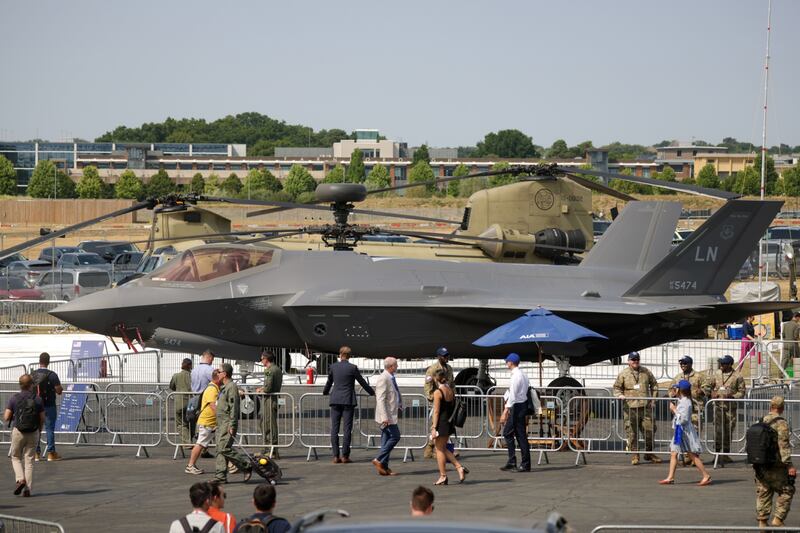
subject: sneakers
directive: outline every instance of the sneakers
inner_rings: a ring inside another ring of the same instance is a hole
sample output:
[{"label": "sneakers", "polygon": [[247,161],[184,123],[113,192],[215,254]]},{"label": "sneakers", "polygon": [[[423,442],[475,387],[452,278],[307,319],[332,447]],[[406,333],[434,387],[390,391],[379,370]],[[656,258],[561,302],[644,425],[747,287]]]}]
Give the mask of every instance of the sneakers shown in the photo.
[{"label": "sneakers", "polygon": [[235,474],[239,472],[239,469],[232,463],[231,462],[228,466],[228,473],[231,474]]},{"label": "sneakers", "polygon": [[47,455],[47,460],[48,462],[53,461],[59,461],[63,458],[56,452],[48,452]]},{"label": "sneakers", "polygon": [[200,469],[194,465],[187,465],[185,469],[185,473],[195,475],[199,475],[204,474],[204,471]]}]

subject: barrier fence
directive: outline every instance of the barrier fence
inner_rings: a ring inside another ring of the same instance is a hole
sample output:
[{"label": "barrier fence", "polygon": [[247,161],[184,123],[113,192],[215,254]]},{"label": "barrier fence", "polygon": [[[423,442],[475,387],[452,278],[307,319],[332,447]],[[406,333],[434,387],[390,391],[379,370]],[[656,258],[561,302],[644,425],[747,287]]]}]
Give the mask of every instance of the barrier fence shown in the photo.
[{"label": "barrier fence", "polygon": [[22,517],[0,514],[0,532],[5,533],[64,533],[64,529],[61,525],[57,523]]},{"label": "barrier fence", "polygon": [[9,331],[19,331],[34,328],[53,330],[65,330],[71,327],[61,320],[49,314],[50,311],[67,302],[60,300],[0,300],[0,330]]}]

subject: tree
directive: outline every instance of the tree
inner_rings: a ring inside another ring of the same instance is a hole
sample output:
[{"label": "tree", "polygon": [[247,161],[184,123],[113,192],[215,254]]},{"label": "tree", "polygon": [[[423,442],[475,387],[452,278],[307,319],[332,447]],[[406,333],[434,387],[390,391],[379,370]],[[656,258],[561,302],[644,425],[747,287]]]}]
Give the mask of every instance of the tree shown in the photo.
[{"label": "tree", "polygon": [[147,196],[151,197],[160,198],[175,192],[176,188],[175,184],[164,169],[161,169],[151,177],[147,184],[146,189]]},{"label": "tree", "polygon": [[414,151],[412,161],[412,167],[420,161],[424,161],[429,164],[430,160],[429,148],[426,144],[422,144],[421,146]]},{"label": "tree", "polygon": [[469,178],[459,181],[459,197],[469,197],[476,192],[480,190],[487,189],[489,185],[487,177],[472,177],[474,178]]},{"label": "tree", "polygon": [[571,156],[570,151],[566,142],[562,138],[555,141],[547,152],[547,156],[549,159],[560,158],[566,158]]},{"label": "tree", "polygon": [[[489,176],[488,183],[489,187],[493,187],[505,185],[518,181],[516,177],[510,174],[498,174],[500,175]],[[492,171],[498,171],[506,169],[510,166],[508,162],[503,161],[496,163],[492,166]]]},{"label": "tree", "polygon": [[345,183],[345,169],[341,164],[337,164],[326,176],[323,181],[323,183]]},{"label": "tree", "polygon": [[[775,193],[776,184],[779,176],[775,168],[774,160],[771,156],[767,155],[765,173],[765,194],[770,195],[776,194]],[[761,164],[762,159],[760,151],[755,158],[753,167],[759,176],[759,194],[760,192],[760,186]]]},{"label": "tree", "polygon": [[0,195],[13,195],[17,194],[17,182],[16,173],[10,160],[0,154]]},{"label": "tree", "polygon": [[227,196],[235,196],[241,192],[243,186],[241,181],[236,173],[232,173],[220,184],[220,189],[223,194]]},{"label": "tree", "polygon": [[206,181],[205,188],[205,193],[209,195],[215,195],[219,192],[220,186],[219,176],[215,173],[211,173]]},{"label": "tree", "polygon": [[744,195],[755,196],[760,194],[760,173],[752,166],[747,166],[744,170],[737,173],[736,176],[735,186],[732,190]]},{"label": "tree", "polygon": [[57,169],[54,163],[48,160],[41,160],[36,166],[29,181],[27,192],[28,195],[35,198],[53,198],[54,190],[54,181],[55,179],[56,198],[75,198],[75,183],[62,171]]},{"label": "tree", "polygon": [[490,133],[486,135],[483,142],[478,142],[475,155],[481,157],[494,156],[506,158],[533,158],[541,156],[533,144],[531,138],[518,130],[513,129],[511,130],[502,130],[495,133]]},{"label": "tree", "polygon": [[[656,173],[654,178],[658,180],[670,182],[676,182],[676,174],[674,170],[670,165],[666,165],[661,173]],[[670,189],[656,188],[657,189],[649,194],[651,194],[654,192],[658,194],[676,194],[676,191]]]},{"label": "tree", "polygon": [[197,172],[193,177],[189,188],[192,193],[196,194],[201,195],[205,193],[205,181],[201,173]]},{"label": "tree", "polygon": [[263,169],[262,172],[264,179],[266,191],[277,192],[282,191],[283,187],[282,183],[272,174],[272,172],[266,169]]},{"label": "tree", "polygon": [[[454,180],[447,183],[447,195],[455,197],[459,196],[461,182],[465,180]],[[464,176],[469,175],[470,172],[468,167],[462,163],[460,164],[454,169],[453,174],[454,177],[460,177]]]},{"label": "tree", "polygon": [[346,182],[351,183],[362,183],[365,178],[365,170],[363,160],[363,154],[360,149],[354,149],[352,153],[346,175]]},{"label": "tree", "polygon": [[83,169],[82,177],[76,187],[76,191],[79,198],[86,199],[98,199],[104,197],[104,183],[100,177],[96,167],[92,166],[88,166]]},{"label": "tree", "polygon": [[[434,172],[428,163],[424,161],[420,161],[411,167],[408,180],[409,184],[416,183],[425,182],[434,180]],[[435,185],[431,183],[424,186],[411,187],[406,190],[406,196],[420,198],[430,197],[434,191]]]},{"label": "tree", "polygon": [[[610,187],[622,192],[629,194],[652,194],[652,187],[646,185],[642,185],[623,180],[616,179],[612,179],[609,184]],[[619,173],[628,176],[633,176],[632,168],[625,168]]]},{"label": "tree", "polygon": [[800,196],[800,162],[797,165],[783,172],[782,176],[783,180],[784,192],[785,195],[795,197]]},{"label": "tree", "polygon": [[720,181],[717,175],[713,164],[708,163],[701,168],[696,177],[696,184],[699,186],[709,188],[720,188]]},{"label": "tree", "polygon": [[311,175],[306,168],[295,163],[291,168],[285,180],[284,186],[284,190],[296,199],[303,193],[308,192],[312,192],[316,189],[317,183],[315,179]]},{"label": "tree", "polygon": [[141,179],[136,176],[132,170],[125,170],[119,177],[115,189],[115,194],[116,198],[125,199],[134,199],[141,200],[146,196],[145,187]]},{"label": "tree", "polygon": [[390,187],[391,181],[388,170],[383,164],[376,164],[366,177],[365,184],[368,190],[371,190]]}]

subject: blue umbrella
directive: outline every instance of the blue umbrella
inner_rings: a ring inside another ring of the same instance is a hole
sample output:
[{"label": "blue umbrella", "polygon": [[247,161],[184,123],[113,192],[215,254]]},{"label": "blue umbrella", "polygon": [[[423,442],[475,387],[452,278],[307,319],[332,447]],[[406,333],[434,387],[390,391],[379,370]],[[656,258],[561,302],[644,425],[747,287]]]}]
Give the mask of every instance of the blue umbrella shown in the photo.
[{"label": "blue umbrella", "polygon": [[561,318],[546,309],[540,307],[529,311],[519,318],[500,326],[473,342],[474,345],[484,347],[531,342],[536,343],[544,343],[548,342],[565,343],[588,337],[607,339],[607,337],[586,328],[575,323]]}]

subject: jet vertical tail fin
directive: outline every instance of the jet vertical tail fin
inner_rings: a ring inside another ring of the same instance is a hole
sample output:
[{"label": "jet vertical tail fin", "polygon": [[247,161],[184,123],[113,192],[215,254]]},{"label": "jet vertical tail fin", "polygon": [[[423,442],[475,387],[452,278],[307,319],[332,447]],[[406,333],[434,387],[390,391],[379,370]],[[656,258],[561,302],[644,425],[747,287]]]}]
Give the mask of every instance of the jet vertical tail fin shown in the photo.
[{"label": "jet vertical tail fin", "polygon": [[674,232],[680,216],[681,206],[679,202],[631,201],[609,227],[597,244],[591,249],[580,265],[585,266],[647,271],[653,267],[669,253]]},{"label": "jet vertical tail fin", "polygon": [[623,296],[689,296],[722,295],[726,290],[784,203],[777,201],[760,201],[734,200],[727,203],[628,290]]}]

